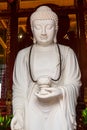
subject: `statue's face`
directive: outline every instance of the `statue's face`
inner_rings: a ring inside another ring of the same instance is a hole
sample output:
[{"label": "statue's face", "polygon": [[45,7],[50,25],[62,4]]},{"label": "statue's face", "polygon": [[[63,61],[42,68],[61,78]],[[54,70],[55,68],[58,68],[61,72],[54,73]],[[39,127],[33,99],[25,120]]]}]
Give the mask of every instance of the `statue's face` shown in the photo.
[{"label": "statue's face", "polygon": [[37,43],[38,44],[44,46],[46,46],[52,44],[53,42],[56,31],[55,28],[55,24],[54,20],[36,20],[34,21],[33,22],[33,35]]}]

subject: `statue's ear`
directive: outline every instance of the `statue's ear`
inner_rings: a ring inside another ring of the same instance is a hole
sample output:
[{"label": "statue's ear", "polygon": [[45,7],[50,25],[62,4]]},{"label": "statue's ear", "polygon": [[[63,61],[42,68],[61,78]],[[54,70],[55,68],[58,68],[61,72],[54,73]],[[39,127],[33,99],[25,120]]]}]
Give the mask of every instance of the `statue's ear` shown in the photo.
[{"label": "statue's ear", "polygon": [[54,43],[57,43],[57,30],[55,30],[54,41]]},{"label": "statue's ear", "polygon": [[34,36],[33,37],[33,43],[36,44],[36,40]]},{"label": "statue's ear", "polygon": [[[33,43],[36,44],[36,39],[34,35],[33,36]],[[33,27],[31,27],[31,30],[33,34]]]}]

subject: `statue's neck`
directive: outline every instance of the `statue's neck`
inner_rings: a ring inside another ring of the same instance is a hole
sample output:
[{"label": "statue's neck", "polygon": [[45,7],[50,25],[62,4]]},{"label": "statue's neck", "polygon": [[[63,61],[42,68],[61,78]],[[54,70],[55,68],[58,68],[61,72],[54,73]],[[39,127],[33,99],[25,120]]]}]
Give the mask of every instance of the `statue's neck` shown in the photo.
[{"label": "statue's neck", "polygon": [[49,51],[57,44],[53,43],[55,44],[51,44],[47,46],[42,46],[38,44],[36,44],[34,45],[38,51]]}]

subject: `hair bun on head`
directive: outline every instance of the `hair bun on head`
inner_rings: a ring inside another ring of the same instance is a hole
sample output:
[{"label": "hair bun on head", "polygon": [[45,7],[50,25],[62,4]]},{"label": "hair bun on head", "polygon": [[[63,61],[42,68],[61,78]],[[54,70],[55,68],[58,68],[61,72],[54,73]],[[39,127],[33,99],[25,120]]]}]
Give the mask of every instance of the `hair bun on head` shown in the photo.
[{"label": "hair bun on head", "polygon": [[56,25],[56,30],[58,27],[58,17],[56,13],[52,11],[52,9],[47,6],[41,6],[38,8],[37,9],[34,13],[33,12],[30,18],[31,28],[33,25],[32,24],[34,20],[54,20],[54,21]]},{"label": "hair bun on head", "polygon": [[47,6],[41,6],[36,10],[39,11],[52,11],[51,8],[50,8]]}]

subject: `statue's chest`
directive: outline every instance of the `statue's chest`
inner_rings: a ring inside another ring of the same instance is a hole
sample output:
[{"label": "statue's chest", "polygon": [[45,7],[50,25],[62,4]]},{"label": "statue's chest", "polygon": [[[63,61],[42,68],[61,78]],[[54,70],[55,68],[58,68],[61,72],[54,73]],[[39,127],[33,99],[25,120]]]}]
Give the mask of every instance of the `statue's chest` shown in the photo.
[{"label": "statue's chest", "polygon": [[32,63],[33,62],[32,66],[33,70],[33,72],[36,76],[41,75],[55,75],[55,74],[57,70],[58,65],[59,63],[58,54],[55,53],[57,52],[52,52],[48,51],[50,52],[40,52],[42,53],[39,52],[34,55],[33,59]]}]

